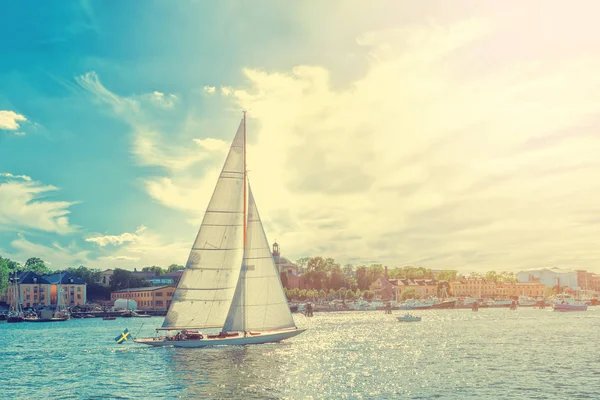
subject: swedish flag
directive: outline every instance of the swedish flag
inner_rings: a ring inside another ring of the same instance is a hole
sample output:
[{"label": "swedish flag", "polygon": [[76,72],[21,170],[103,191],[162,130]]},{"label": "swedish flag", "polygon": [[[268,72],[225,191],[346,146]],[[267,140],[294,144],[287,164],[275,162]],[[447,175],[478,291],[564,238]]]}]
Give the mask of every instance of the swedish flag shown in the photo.
[{"label": "swedish flag", "polygon": [[122,342],[127,341],[129,336],[130,336],[130,333],[127,328],[121,334],[115,338],[115,342],[116,340],[117,344],[121,344]]}]

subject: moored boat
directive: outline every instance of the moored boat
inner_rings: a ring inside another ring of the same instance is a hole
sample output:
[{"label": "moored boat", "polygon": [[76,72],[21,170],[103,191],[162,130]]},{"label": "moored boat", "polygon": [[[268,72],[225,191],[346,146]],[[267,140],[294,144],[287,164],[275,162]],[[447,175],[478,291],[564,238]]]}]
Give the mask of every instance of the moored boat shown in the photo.
[{"label": "moored boat", "polygon": [[433,309],[448,309],[455,308],[456,302],[456,300],[447,300],[439,303],[435,303],[430,307]]},{"label": "moored boat", "polygon": [[583,302],[575,300],[573,297],[567,294],[560,294],[555,297],[553,306],[553,310],[561,312],[578,311],[587,311],[588,305]]}]

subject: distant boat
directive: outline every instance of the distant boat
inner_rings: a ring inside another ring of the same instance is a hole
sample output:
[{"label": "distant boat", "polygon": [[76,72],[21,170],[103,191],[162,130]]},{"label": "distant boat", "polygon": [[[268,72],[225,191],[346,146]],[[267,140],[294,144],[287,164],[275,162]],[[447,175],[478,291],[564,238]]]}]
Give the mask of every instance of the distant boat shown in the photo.
[{"label": "distant boat", "polygon": [[528,296],[522,295],[518,297],[518,306],[523,307],[532,307],[538,303],[538,300],[535,299]]},{"label": "distant boat", "polygon": [[116,320],[116,317],[114,316],[107,316],[103,317],[103,320]]},{"label": "distant boat", "polygon": [[419,322],[421,321],[421,317],[417,316],[413,316],[407,313],[403,316],[397,317],[397,320],[400,322]]},{"label": "distant boat", "polygon": [[[196,347],[256,344],[276,342],[296,336],[305,331],[295,325],[264,230],[253,194],[247,179],[246,160],[246,113],[232,143],[186,265],[161,329],[165,331],[179,331],[176,335],[151,338],[134,339],[135,342],[155,346]],[[203,333],[199,329],[221,329],[221,333],[212,335]]]},{"label": "distant boat", "polygon": [[565,294],[560,294],[555,297],[553,306],[553,310],[561,312],[578,311],[587,311],[588,305],[583,302],[574,300],[572,296]]}]

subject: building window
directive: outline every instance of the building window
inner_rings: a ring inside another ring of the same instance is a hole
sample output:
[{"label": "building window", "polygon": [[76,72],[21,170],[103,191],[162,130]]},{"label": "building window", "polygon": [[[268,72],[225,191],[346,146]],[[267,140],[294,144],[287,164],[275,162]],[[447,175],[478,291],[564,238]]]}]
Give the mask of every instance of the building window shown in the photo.
[{"label": "building window", "polygon": [[156,296],[159,297],[163,296],[163,293],[161,292],[156,292]]},{"label": "building window", "polygon": [[26,296],[26,300],[30,300],[30,296],[28,293]]},{"label": "building window", "polygon": [[79,294],[77,294],[77,299],[80,300],[81,299],[81,295]]},{"label": "building window", "polygon": [[30,291],[30,287],[28,285],[26,288],[26,292],[29,292]]},{"label": "building window", "polygon": [[81,287],[78,287],[77,290],[79,292],[81,292]]},{"label": "building window", "polygon": [[155,305],[158,306],[162,306],[163,304],[162,300],[157,300],[156,302],[155,300]]}]

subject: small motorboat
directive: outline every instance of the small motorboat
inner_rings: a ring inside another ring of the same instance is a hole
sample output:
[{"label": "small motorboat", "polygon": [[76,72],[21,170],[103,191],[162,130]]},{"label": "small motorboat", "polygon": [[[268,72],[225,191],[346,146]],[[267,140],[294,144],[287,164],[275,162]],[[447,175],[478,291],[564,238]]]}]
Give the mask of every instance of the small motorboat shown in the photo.
[{"label": "small motorboat", "polygon": [[421,317],[417,316],[413,316],[409,314],[405,314],[404,316],[398,317],[397,318],[398,321],[401,322],[419,322],[421,321]]},{"label": "small motorboat", "polygon": [[105,320],[116,320],[116,317],[114,316],[106,316],[101,319]]}]

